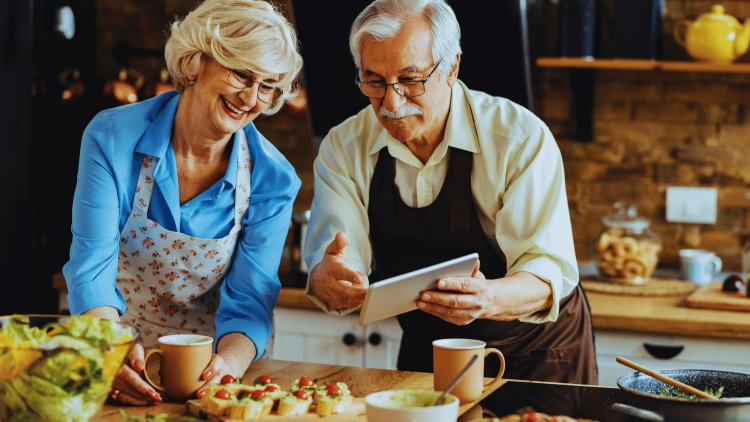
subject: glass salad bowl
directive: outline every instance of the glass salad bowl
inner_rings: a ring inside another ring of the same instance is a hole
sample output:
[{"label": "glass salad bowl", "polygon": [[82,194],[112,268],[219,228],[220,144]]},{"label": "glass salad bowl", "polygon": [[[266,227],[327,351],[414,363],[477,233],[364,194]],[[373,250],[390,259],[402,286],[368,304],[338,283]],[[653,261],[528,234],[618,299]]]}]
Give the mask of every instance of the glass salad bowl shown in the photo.
[{"label": "glass salad bowl", "polygon": [[19,421],[75,422],[86,421],[97,413],[107,397],[116,374],[139,336],[137,329],[129,325],[85,315],[63,316],[31,315],[0,316],[0,421],[14,422]]}]

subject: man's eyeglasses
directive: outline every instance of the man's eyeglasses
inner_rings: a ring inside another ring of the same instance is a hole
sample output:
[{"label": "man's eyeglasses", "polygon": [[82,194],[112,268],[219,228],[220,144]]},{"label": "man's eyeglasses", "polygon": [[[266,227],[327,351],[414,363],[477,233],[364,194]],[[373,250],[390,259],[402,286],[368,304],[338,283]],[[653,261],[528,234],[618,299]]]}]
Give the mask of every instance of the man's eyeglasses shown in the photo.
[{"label": "man's eyeglasses", "polygon": [[420,96],[424,94],[425,90],[425,84],[440,65],[440,60],[429,74],[423,80],[406,80],[393,83],[385,83],[385,81],[378,81],[366,82],[359,80],[359,75],[355,78],[355,83],[364,95],[371,98],[382,98],[385,96],[388,86],[392,86],[397,93],[407,98]]},{"label": "man's eyeglasses", "polygon": [[257,97],[260,102],[271,105],[275,103],[281,95],[283,91],[279,88],[268,85],[261,80],[257,80],[254,76],[231,69],[228,69],[228,75],[227,80],[230,86],[236,89],[252,88],[254,84],[258,84]]}]

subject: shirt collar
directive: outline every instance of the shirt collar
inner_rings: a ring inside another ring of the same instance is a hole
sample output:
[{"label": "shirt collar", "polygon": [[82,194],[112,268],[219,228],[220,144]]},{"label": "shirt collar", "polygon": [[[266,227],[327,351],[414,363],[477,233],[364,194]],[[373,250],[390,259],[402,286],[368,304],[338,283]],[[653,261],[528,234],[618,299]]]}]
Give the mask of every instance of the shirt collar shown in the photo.
[{"label": "shirt collar", "polygon": [[163,104],[153,117],[151,123],[144,133],[136,146],[135,151],[155,158],[163,159],[170,143],[172,129],[180,95],[175,95]]},{"label": "shirt collar", "polygon": [[[480,151],[479,141],[472,112],[467,93],[468,89],[462,82],[457,80],[451,91],[451,103],[443,141],[438,146],[426,165],[442,160],[447,152],[449,146],[475,153]],[[368,151],[370,155],[377,153],[383,148],[387,146],[391,155],[402,160],[406,163],[422,167],[421,163],[403,143],[393,138],[384,127],[380,125],[380,132]],[[371,106],[371,112],[376,112]]]}]

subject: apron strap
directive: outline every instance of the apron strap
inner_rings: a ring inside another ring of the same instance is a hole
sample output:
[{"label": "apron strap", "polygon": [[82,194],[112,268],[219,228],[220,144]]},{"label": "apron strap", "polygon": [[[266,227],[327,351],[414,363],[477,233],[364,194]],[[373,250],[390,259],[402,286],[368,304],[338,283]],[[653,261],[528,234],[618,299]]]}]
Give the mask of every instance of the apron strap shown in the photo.
[{"label": "apron strap", "polygon": [[454,232],[468,231],[470,227],[472,207],[471,188],[472,156],[470,152],[451,147],[450,165],[452,174],[451,183],[452,194],[451,201],[450,230]]},{"label": "apron strap", "polygon": [[248,141],[245,132],[241,129],[239,132],[240,139],[237,157],[238,162],[237,183],[235,191],[235,215],[234,217],[235,227],[240,227],[242,219],[249,206],[251,186],[251,159],[248,146]]},{"label": "apron strap", "polygon": [[156,166],[160,158],[149,156],[144,156],[138,180],[134,197],[133,209],[139,211],[144,216],[146,216],[149,208],[155,182],[153,177]]}]

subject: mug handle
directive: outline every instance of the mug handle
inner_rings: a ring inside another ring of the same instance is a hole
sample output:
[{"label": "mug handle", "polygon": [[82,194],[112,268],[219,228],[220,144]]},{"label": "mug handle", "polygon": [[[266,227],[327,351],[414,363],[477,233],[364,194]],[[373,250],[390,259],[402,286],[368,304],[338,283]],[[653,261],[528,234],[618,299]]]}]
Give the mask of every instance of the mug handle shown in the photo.
[{"label": "mug handle", "polygon": [[490,390],[494,390],[499,384],[502,380],[502,376],[504,375],[505,367],[505,360],[503,355],[498,349],[492,348],[485,349],[484,357],[486,358],[491,353],[495,354],[499,357],[500,361],[500,369],[498,373],[492,381],[484,385],[483,392]]},{"label": "mug handle", "polygon": [[[144,367],[144,371],[143,371],[146,382],[158,391],[164,393],[166,389],[161,385],[157,384],[149,378],[148,371]],[[161,349],[155,348],[147,351],[144,357],[144,365],[147,369],[148,366],[149,357],[156,353],[161,355],[163,352]]]},{"label": "mug handle", "polygon": [[715,255],[712,261],[712,264],[714,268],[713,272],[716,274],[720,273],[722,268],[722,261],[720,257],[716,256]]}]

